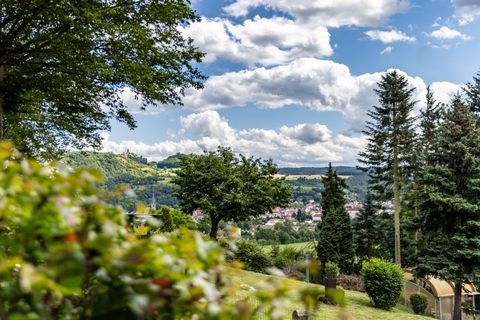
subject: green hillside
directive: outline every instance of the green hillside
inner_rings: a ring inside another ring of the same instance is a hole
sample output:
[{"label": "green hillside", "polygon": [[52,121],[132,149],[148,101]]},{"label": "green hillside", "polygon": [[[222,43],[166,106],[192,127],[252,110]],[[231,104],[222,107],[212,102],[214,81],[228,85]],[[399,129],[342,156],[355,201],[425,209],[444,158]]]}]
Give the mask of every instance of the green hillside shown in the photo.
[{"label": "green hillside", "polygon": [[[337,307],[320,304],[319,308],[311,315],[309,319],[328,320],[340,319],[359,320],[408,320],[433,319],[428,317],[415,315],[409,309],[404,306],[399,304],[390,311],[385,311],[372,307],[368,296],[364,293],[353,291],[346,291],[347,305],[344,310]],[[232,291],[235,290],[235,295],[238,300],[245,299],[251,303],[259,305],[258,301],[252,298],[252,293],[264,283],[274,280],[281,280],[286,281],[291,289],[300,289],[309,286],[320,286],[290,279],[284,280],[284,278],[262,274],[251,272],[233,268],[228,268],[226,274],[227,278],[233,281]],[[302,304],[298,301],[292,300],[281,305],[283,314],[291,315],[294,310],[302,309]],[[291,319],[291,317],[287,317],[284,319]]]},{"label": "green hillside", "polygon": [[[92,152],[70,152],[61,160],[73,167],[91,167],[100,169],[103,173],[105,178],[104,190],[112,190],[123,184],[128,184],[137,194],[137,201],[115,198],[116,203],[123,205],[128,210],[132,210],[138,202],[150,203],[154,192],[158,206],[164,205],[176,207],[178,202],[172,195],[172,187],[171,180],[178,165],[178,154],[157,162],[148,162],[146,158],[132,154],[120,154]],[[320,201],[320,193],[323,187],[320,177],[328,168],[280,168],[280,174],[289,176],[285,182],[292,186],[293,193],[292,198],[297,201],[308,200]],[[348,177],[347,184],[353,198],[364,200],[367,181],[367,175],[354,167],[337,167],[339,174]]]},{"label": "green hillside", "polygon": [[151,203],[152,195],[155,194],[156,202],[157,206],[165,205],[174,206],[178,203],[172,195],[172,189],[171,178],[175,175],[172,169],[159,169],[154,165],[148,163],[147,159],[131,154],[120,155],[111,153],[87,152],[70,152],[61,160],[66,164],[73,167],[83,167],[96,168],[103,172],[105,182],[103,186],[104,190],[111,191],[123,185],[128,185],[136,194],[136,199],[130,199],[126,197],[119,196],[111,199],[111,201],[122,206],[128,210],[133,210],[138,203]]}]

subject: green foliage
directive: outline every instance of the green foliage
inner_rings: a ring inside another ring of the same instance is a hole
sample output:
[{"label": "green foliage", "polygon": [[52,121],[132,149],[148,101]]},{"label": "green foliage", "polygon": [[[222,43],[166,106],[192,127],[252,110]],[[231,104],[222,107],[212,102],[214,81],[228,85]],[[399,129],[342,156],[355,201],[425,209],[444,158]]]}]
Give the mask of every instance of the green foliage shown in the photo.
[{"label": "green foliage", "polygon": [[345,208],[345,194],[344,189],[346,186],[344,180],[337,175],[330,165],[329,170],[326,177],[322,178],[325,186],[325,190],[322,194],[323,219],[320,226],[318,246],[317,247],[317,255],[323,266],[329,261],[338,264],[342,273],[350,273],[352,266],[354,253],[353,244],[353,238],[350,217]]},{"label": "green foliage", "polygon": [[[120,205],[125,209],[129,211],[134,211],[139,204],[150,203],[154,193],[157,205],[178,206],[178,201],[173,196],[173,186],[170,182],[171,178],[175,175],[172,170],[164,169],[158,169],[154,166],[145,163],[142,158],[131,153],[122,155],[110,153],[86,152],[68,152],[61,161],[74,168],[84,167],[85,168],[94,168],[100,170],[104,176],[105,182],[99,186],[107,193],[106,202],[113,204]],[[133,190],[135,196],[126,196],[125,189]]]},{"label": "green foliage", "polygon": [[403,271],[398,265],[378,258],[373,258],[363,263],[362,267],[361,274],[365,287],[366,292],[372,300],[375,306],[382,309],[389,310],[396,305],[400,297],[403,287]]},{"label": "green foliage", "polygon": [[321,178],[324,188],[324,189],[321,193],[322,219],[324,219],[330,212],[339,208],[344,208],[346,204],[345,191],[347,187],[345,179],[339,177],[336,172],[332,167],[331,163],[329,163],[328,171],[325,176]]},{"label": "green foliage", "polygon": [[265,272],[269,268],[273,266],[273,262],[271,258],[268,254],[264,252],[260,246],[254,242],[245,240],[241,240],[236,243],[236,249],[234,253],[235,257],[235,260],[242,262],[247,270],[257,272]]},{"label": "green foliage", "polygon": [[345,209],[340,208],[330,212],[322,223],[320,228],[318,245],[317,246],[317,255],[323,265],[328,261],[337,263],[342,273],[347,273],[351,272],[353,262],[354,252],[351,227],[350,222],[350,218]]},{"label": "green foliage", "polygon": [[480,114],[480,72],[477,72],[476,76],[473,77],[473,81],[466,84],[465,93],[467,97],[467,105],[471,111],[475,113],[478,117]]},{"label": "green foliage", "polygon": [[424,314],[428,305],[428,301],[426,295],[422,293],[413,293],[410,297],[410,303],[415,314]]},{"label": "green foliage", "polygon": [[53,164],[45,166],[23,158],[8,144],[2,143],[0,147],[0,203],[0,285],[0,318],[8,320],[27,319],[51,320],[56,319],[82,320],[97,319],[178,319],[233,320],[264,318],[279,319],[285,316],[272,307],[294,297],[304,302],[309,310],[314,307],[318,290],[301,290],[295,293],[280,283],[269,284],[251,295],[252,299],[260,301],[269,311],[263,314],[264,309],[256,308],[243,301],[232,301],[229,283],[223,276],[226,272],[223,266],[224,259],[220,246],[214,242],[205,242],[200,234],[185,229],[167,234],[157,234],[150,237],[140,238],[129,232],[125,218],[127,214],[117,207],[107,205],[98,199],[97,183],[102,180],[98,171],[81,169],[66,171],[64,167]]},{"label": "green foliage", "polygon": [[329,261],[325,263],[324,272],[327,277],[334,277],[338,276],[339,272],[339,268],[337,264]]},{"label": "green foliage", "polygon": [[305,255],[304,251],[291,247],[286,246],[281,248],[281,250],[277,244],[277,246],[273,246],[270,255],[276,268],[282,269],[291,266],[295,265],[296,263],[305,259]]},{"label": "green foliage", "polygon": [[394,181],[393,170],[397,171],[399,185],[404,187],[410,174],[411,157],[415,140],[414,136],[412,112],[415,103],[412,99],[414,89],[409,86],[407,78],[396,71],[392,71],[383,76],[375,91],[379,99],[380,105],[367,112],[371,120],[367,122],[365,134],[369,136],[366,150],[360,153],[360,162],[365,166],[361,168],[367,172],[370,178],[369,183],[370,191],[380,200],[391,200],[393,196],[393,187]]},{"label": "green foliage", "polygon": [[311,241],[316,240],[317,234],[315,231],[311,231],[307,226],[303,225],[297,230],[295,230],[290,222],[280,223],[275,224],[273,229],[263,229],[261,228],[254,233],[254,238],[259,242],[266,244],[283,244],[303,242]]},{"label": "green foliage", "polygon": [[200,19],[191,8],[189,0],[154,0],[126,1],[122,0],[62,1],[53,2],[45,0],[28,1],[2,0],[0,4],[1,20],[0,55],[0,139],[8,138],[14,141],[19,149],[32,155],[53,157],[69,147],[81,148],[93,146],[98,148],[101,143],[100,131],[111,129],[109,119],[116,119],[134,129],[135,122],[122,98],[122,92],[138,98],[142,108],[157,104],[181,104],[181,97],[186,87],[201,88],[204,77],[193,64],[201,61],[203,55],[183,33],[179,27]]},{"label": "green foliage", "polygon": [[455,285],[455,299],[454,316],[457,320],[461,315],[460,303],[462,282],[471,281],[480,277],[480,150],[480,127],[478,119],[468,106],[461,101],[460,97],[456,97],[452,103],[451,109],[446,112],[434,134],[431,148],[426,151],[425,159],[427,165],[422,173],[421,181],[421,200],[419,222],[419,226],[422,230],[421,235],[417,271],[420,276],[429,275],[452,281]]},{"label": "green foliage", "polygon": [[[3,164],[0,174],[0,189],[9,191],[1,194],[1,200],[4,205],[0,208],[0,280],[2,284],[0,295],[0,319],[16,319],[23,316],[35,319],[84,319],[116,317],[124,316],[133,319],[154,319],[160,314],[183,317],[195,314],[208,318],[214,316],[206,309],[206,303],[222,304],[219,299],[222,289],[214,284],[219,275],[215,270],[223,260],[219,246],[211,243],[205,243],[196,234],[186,231],[171,237],[155,236],[145,239],[138,239],[126,230],[125,212],[98,201],[95,184],[101,180],[98,171],[75,170],[67,173],[58,167],[44,167],[36,162],[22,159],[15,153],[11,153],[8,145],[2,144],[0,148],[0,160]],[[199,302],[202,297],[206,298],[205,302]]]},{"label": "green foliage", "polygon": [[167,207],[163,207],[159,210],[157,210],[152,213],[158,214],[161,221],[160,227],[160,231],[165,232],[169,232],[173,231],[176,227],[174,224],[173,218],[171,213],[171,209]]},{"label": "green foliage", "polygon": [[413,110],[415,103],[413,99],[413,93],[415,89],[410,87],[407,78],[396,71],[392,71],[382,76],[382,80],[377,85],[376,93],[379,99],[380,105],[367,112],[370,118],[363,133],[368,135],[368,143],[365,151],[359,154],[363,170],[369,174],[369,189],[375,201],[384,202],[393,200],[394,208],[394,237],[395,261],[401,265],[401,234],[400,227],[401,195],[410,184],[413,173],[415,148],[416,144],[414,125]]},{"label": "green foliage", "polygon": [[182,210],[188,213],[200,208],[210,217],[211,225],[210,236],[216,240],[219,221],[241,221],[268,211],[277,206],[287,206],[290,202],[291,190],[282,180],[274,177],[278,170],[271,160],[263,161],[261,159],[247,158],[241,155],[237,158],[229,148],[219,147],[216,152],[209,152],[202,155],[187,155],[179,156],[180,169],[176,172],[177,176],[172,181],[176,184],[175,195],[179,200]]},{"label": "green foliage", "polygon": [[371,193],[368,193],[366,201],[356,217],[352,221],[352,228],[354,237],[355,249],[355,255],[362,261],[371,257],[375,257],[379,256],[379,247],[382,246],[381,239],[381,234],[385,231],[380,228],[378,213],[379,209],[373,200]]}]

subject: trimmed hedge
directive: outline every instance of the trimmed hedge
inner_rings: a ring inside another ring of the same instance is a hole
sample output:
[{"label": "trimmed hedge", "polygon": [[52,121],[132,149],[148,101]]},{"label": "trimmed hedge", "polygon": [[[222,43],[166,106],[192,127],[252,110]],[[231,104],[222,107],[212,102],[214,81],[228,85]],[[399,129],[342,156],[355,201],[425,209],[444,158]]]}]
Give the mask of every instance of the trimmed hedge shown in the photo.
[{"label": "trimmed hedge", "polygon": [[366,292],[372,300],[375,306],[382,309],[389,310],[395,306],[399,299],[403,288],[403,271],[398,265],[378,258],[374,258],[363,263],[361,273],[362,278],[364,282]]},{"label": "trimmed hedge", "polygon": [[426,295],[422,293],[415,293],[410,296],[410,302],[413,310],[415,314],[424,314],[428,305],[428,301]]}]

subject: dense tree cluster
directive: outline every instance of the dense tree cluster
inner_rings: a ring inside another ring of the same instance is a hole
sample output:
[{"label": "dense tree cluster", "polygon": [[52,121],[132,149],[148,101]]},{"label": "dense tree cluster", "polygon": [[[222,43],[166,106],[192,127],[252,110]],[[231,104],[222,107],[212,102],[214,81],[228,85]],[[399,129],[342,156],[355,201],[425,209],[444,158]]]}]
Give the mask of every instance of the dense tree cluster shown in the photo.
[{"label": "dense tree cluster", "polygon": [[[368,122],[366,132],[369,136],[369,143],[366,151],[360,154],[364,168],[370,175],[369,190],[367,202],[353,224],[357,256],[361,258],[376,256],[390,258],[391,253],[388,249],[395,240],[395,261],[415,268],[418,276],[434,276],[454,283],[455,298],[453,320],[461,320],[461,297],[463,284],[475,281],[480,275],[480,147],[480,120],[479,116],[480,84],[479,74],[465,86],[464,95],[457,94],[448,106],[436,102],[431,91],[427,90],[426,107],[422,110],[418,119],[418,129],[413,127],[411,108],[414,104],[411,100],[412,90],[404,77],[393,71],[383,77],[377,92],[382,107],[375,107],[369,114],[372,120]],[[415,138],[412,133],[414,129],[419,133]]]},{"label": "dense tree cluster", "polygon": [[67,147],[83,148],[101,145],[99,131],[110,129],[109,119],[116,119],[134,129],[135,122],[122,99],[122,92],[130,93],[138,99],[143,108],[157,104],[180,104],[182,94],[187,87],[201,88],[204,77],[193,64],[202,60],[203,54],[193,46],[192,40],[183,35],[178,27],[199,19],[187,0],[120,0],[62,1],[40,0],[31,1],[1,0],[0,5],[0,139],[11,139],[21,151],[27,154],[51,158]]}]

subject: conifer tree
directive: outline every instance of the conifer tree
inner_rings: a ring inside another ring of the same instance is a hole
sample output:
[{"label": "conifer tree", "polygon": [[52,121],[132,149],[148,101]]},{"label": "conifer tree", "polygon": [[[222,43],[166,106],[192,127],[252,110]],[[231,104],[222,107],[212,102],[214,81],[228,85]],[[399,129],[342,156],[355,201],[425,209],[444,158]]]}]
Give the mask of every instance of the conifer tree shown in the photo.
[{"label": "conifer tree", "polygon": [[366,258],[378,256],[379,238],[379,234],[380,230],[378,228],[379,221],[378,216],[378,207],[372,198],[372,194],[368,192],[365,204],[360,210],[358,215],[352,221],[352,227],[353,231],[356,256],[363,260]]},{"label": "conifer tree", "polygon": [[419,252],[417,272],[420,276],[429,275],[445,279],[454,283],[454,305],[453,320],[461,320],[461,304],[462,284],[479,278],[480,274],[480,150],[480,125],[476,117],[457,95],[453,102],[452,109],[446,113],[442,122],[434,133],[431,151],[426,153],[426,167],[422,175],[421,209],[420,222],[422,233],[422,246]]},{"label": "conifer tree", "polygon": [[324,190],[322,193],[322,222],[320,226],[319,239],[317,250],[317,254],[323,266],[328,262],[333,262],[337,264],[342,272],[346,273],[352,270],[351,269],[354,254],[352,229],[350,217],[345,208],[346,201],[345,196],[345,192],[346,184],[344,179],[340,178],[332,167],[330,162],[328,171],[326,176],[321,178],[324,185]]},{"label": "conifer tree", "polygon": [[473,77],[473,82],[470,82],[466,84],[465,93],[467,97],[467,104],[471,111],[475,113],[478,117],[480,114],[480,72],[477,72],[476,76]]},{"label": "conifer tree", "polygon": [[378,87],[375,91],[378,96],[380,105],[374,107],[368,113],[371,120],[367,122],[366,128],[363,132],[369,136],[366,150],[359,154],[359,161],[364,165],[362,169],[369,173],[369,188],[375,197],[377,201],[389,201],[393,198],[394,209],[395,253],[395,262],[401,265],[400,234],[401,195],[412,174],[412,159],[414,140],[413,118],[411,114],[415,103],[412,99],[414,88],[409,88],[407,78],[396,71],[392,71],[382,76],[382,80],[378,83]]},{"label": "conifer tree", "polygon": [[324,189],[321,193],[322,219],[325,219],[326,215],[331,211],[339,207],[343,207],[346,205],[345,192],[347,185],[345,180],[338,177],[336,170],[333,169],[331,163],[329,163],[328,171],[327,171],[326,175],[321,178]]}]

